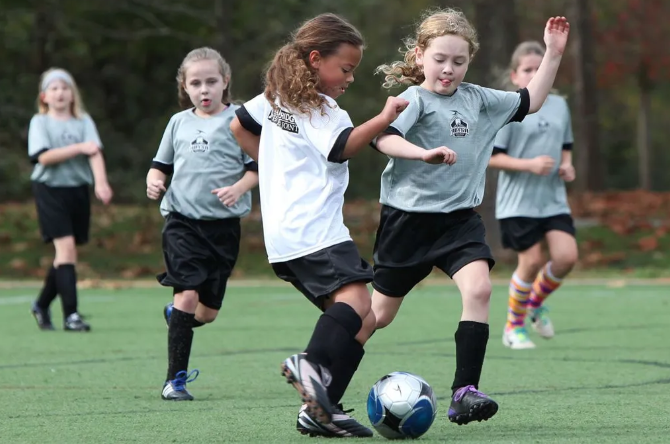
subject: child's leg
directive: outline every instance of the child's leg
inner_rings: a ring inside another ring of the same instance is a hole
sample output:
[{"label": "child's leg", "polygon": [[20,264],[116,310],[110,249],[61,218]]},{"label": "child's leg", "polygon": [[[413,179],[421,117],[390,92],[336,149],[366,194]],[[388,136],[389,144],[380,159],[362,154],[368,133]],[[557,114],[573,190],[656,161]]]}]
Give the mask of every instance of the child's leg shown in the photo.
[{"label": "child's leg", "polygon": [[405,297],[398,297],[388,296],[374,289],[372,296],[372,310],[374,313],[376,321],[376,329],[382,329],[389,325],[395,318]]},{"label": "child's leg", "polygon": [[56,268],[52,265],[47,272],[43,286],[37,299],[33,304],[31,311],[37,322],[38,326],[41,330],[55,330],[51,320],[50,306],[54,299],[57,297],[58,293],[56,277]]},{"label": "child's leg", "polygon": [[454,393],[448,416],[450,421],[460,424],[466,424],[472,421],[487,420],[497,412],[498,405],[486,395],[477,390],[479,385],[489,334],[488,316],[491,291],[491,283],[489,277],[489,263],[485,260],[477,260],[466,265],[453,275],[453,279],[461,292],[463,307],[462,317],[455,335],[456,349],[456,370],[452,387]]},{"label": "child's leg", "polygon": [[43,310],[48,310],[51,304],[58,294],[56,279],[56,269],[54,265],[51,265],[48,270],[45,277],[44,284],[42,288],[39,296],[36,302],[37,307]]},{"label": "child's leg", "polygon": [[544,263],[541,248],[541,244],[537,243],[527,250],[518,253],[518,264],[510,282],[509,291],[509,300],[508,309],[507,328],[511,328],[524,325],[525,318],[528,300],[533,280]]},{"label": "child's leg", "polygon": [[567,276],[574,266],[578,257],[578,251],[576,241],[574,236],[568,233],[561,231],[554,230],[546,233],[546,237],[549,248],[551,260],[544,267],[535,279],[530,299],[530,306],[535,309],[541,306],[543,301],[554,291],[559,287],[562,282],[563,278]]},{"label": "child's leg", "polygon": [[56,281],[57,291],[61,298],[63,315],[65,322],[64,330],[73,331],[90,331],[90,326],[81,320],[78,313],[77,275],[76,272],[77,252],[74,236],[68,236],[59,238],[53,240],[56,252],[54,263],[56,270]]},{"label": "child's leg", "polygon": [[546,310],[542,308],[543,302],[561,285],[563,280],[573,268],[578,258],[578,250],[575,238],[572,234],[557,230],[553,230],[546,233],[546,237],[549,248],[551,260],[546,264],[538,274],[533,284],[529,301],[529,313],[533,327],[541,336],[548,339],[554,337],[554,330],[553,325],[547,315]]},{"label": "child's leg", "polygon": [[193,327],[194,315],[198,302],[198,293],[193,290],[186,290],[174,294],[174,306],[168,330],[168,364],[167,381],[175,380],[177,374],[183,371],[187,372],[193,338]]},{"label": "child's leg", "polygon": [[314,354],[324,353],[325,359],[318,363],[328,368],[333,379],[327,388],[330,401],[334,405],[339,404],[364,355],[364,343],[370,335],[375,326],[375,318],[371,308],[369,291],[364,283],[353,283],[341,288],[325,301],[323,314],[317,323],[315,333],[305,351],[308,355],[308,360]]}]

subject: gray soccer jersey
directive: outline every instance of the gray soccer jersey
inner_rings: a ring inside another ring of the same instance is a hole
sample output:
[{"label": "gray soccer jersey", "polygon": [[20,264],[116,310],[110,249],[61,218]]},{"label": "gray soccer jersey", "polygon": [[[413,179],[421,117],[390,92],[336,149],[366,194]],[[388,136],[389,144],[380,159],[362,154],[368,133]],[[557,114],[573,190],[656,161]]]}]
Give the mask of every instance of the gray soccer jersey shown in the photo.
[{"label": "gray soccer jersey", "polygon": [[251,192],[246,193],[231,207],[224,206],[212,192],[213,189],[234,185],[249,169],[256,170],[255,162],[242,151],[231,132],[229,126],[238,106],[231,105],[224,111],[209,118],[198,117],[192,109],[177,113],[170,119],[151,167],[173,175],[168,189],[161,203],[161,212],[164,216],[173,211],[193,219],[210,220],[247,216],[251,209]]},{"label": "gray soccer jersey", "polygon": [[512,217],[528,217],[539,218],[570,213],[564,181],[559,176],[558,172],[563,149],[572,149],[573,137],[569,107],[562,97],[555,95],[550,95],[539,111],[529,116],[522,123],[513,123],[502,128],[496,137],[494,147],[497,151],[502,150],[511,157],[529,159],[544,155],[552,156],[556,164],[548,176],[536,175],[530,172],[500,171],[498,180],[496,204],[496,218],[500,219]]},{"label": "gray soccer jersey", "polygon": [[102,148],[102,144],[94,122],[89,115],[85,115],[80,118],[71,118],[67,120],[59,120],[52,118],[45,114],[36,114],[31,120],[29,128],[28,145],[28,153],[34,165],[31,180],[55,187],[70,187],[93,184],[93,175],[89,163],[89,158],[85,155],[78,155],[63,162],[45,166],[38,163],[38,157],[47,150],[62,148],[71,145],[86,142],[93,142]]},{"label": "gray soccer jersey", "polygon": [[415,145],[427,149],[445,146],[456,152],[458,157],[454,165],[432,165],[419,161],[391,158],[382,175],[380,203],[408,212],[446,213],[478,206],[482,201],[485,185],[485,173],[491,154],[491,149],[495,136],[499,129],[512,120],[522,121],[529,108],[529,97],[526,89],[519,92],[507,92],[489,89],[472,84],[462,83],[451,97],[437,94],[418,86],[412,86],[399,95],[409,101],[408,106],[385,132],[399,135]]}]

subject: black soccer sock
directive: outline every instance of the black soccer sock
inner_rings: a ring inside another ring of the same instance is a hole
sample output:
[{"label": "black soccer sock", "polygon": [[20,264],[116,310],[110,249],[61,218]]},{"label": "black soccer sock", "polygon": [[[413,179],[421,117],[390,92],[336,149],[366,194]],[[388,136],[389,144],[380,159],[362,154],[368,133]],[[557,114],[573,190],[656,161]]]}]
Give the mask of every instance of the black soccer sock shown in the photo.
[{"label": "black soccer sock", "polygon": [[192,324],[192,328],[197,328],[206,325],[206,323],[199,321],[194,317]]},{"label": "black soccer sock", "polygon": [[36,304],[39,308],[43,310],[47,310],[50,306],[54,299],[58,296],[58,292],[56,274],[56,267],[51,266],[47,272],[44,282],[44,285],[36,302]]},{"label": "black soccer sock", "polygon": [[327,389],[328,394],[332,404],[337,405],[341,400],[355,373],[365,353],[363,346],[359,342],[354,339],[348,341],[342,340],[344,342],[348,342],[349,346],[346,350],[342,350],[344,354],[337,359],[334,359],[329,369],[333,379]]},{"label": "black soccer sock", "polygon": [[452,387],[452,392],[464,386],[472,385],[476,388],[478,388],[488,341],[489,337],[489,325],[482,323],[471,321],[461,321],[455,334],[456,350],[456,368],[454,380]]},{"label": "black soccer sock", "polygon": [[362,326],[362,320],[352,307],[345,303],[335,303],[323,313],[317,322],[313,335],[305,351],[309,361],[326,367],[331,372],[332,380],[328,387],[329,398],[334,405],[339,402],[351,380],[364,354],[362,346],[354,339]]},{"label": "black soccer sock", "polygon": [[77,298],[77,278],[75,264],[60,264],[56,269],[56,281],[57,291],[61,297],[63,316],[66,319],[72,314],[77,312],[77,307],[78,303]]},{"label": "black soccer sock", "polygon": [[194,319],[194,314],[187,313],[173,308],[168,329],[168,365],[167,380],[171,380],[175,379],[177,373],[181,371],[187,371],[193,339],[193,332],[192,327]]}]

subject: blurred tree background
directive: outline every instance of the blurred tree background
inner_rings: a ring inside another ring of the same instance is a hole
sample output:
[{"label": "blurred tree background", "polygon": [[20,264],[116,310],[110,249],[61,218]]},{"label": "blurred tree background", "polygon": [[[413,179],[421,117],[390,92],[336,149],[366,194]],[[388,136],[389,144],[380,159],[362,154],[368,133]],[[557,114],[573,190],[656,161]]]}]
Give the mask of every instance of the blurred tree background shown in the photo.
[{"label": "blurred tree background", "polygon": [[[463,10],[479,31],[481,47],[465,80],[495,88],[516,44],[529,38],[542,41],[544,24],[550,15],[565,15],[572,24],[569,50],[565,56],[555,85],[571,104],[576,137],[575,154],[578,181],[570,186],[570,195],[585,208],[593,192],[636,190],[664,191],[670,189],[670,157],[667,148],[670,114],[670,30],[664,21],[670,14],[670,2],[663,0],[411,0],[290,0],[264,1],[215,0],[0,0],[0,31],[2,40],[0,90],[0,203],[32,202],[29,183],[31,167],[27,155],[27,127],[35,108],[39,75],[51,66],[63,67],[72,72],[81,90],[86,107],[95,120],[104,143],[110,181],[115,191],[115,203],[157,208],[145,198],[145,174],[170,116],[178,110],[175,77],[180,61],[191,48],[208,45],[220,50],[232,67],[232,93],[237,100],[244,101],[261,92],[263,71],[275,51],[301,22],[321,12],[341,13],[362,31],[368,44],[354,84],[340,102],[358,124],[379,112],[389,92],[381,88],[382,78],[372,74],[378,64],[399,59],[403,38],[412,34],[422,11],[431,7],[455,7]],[[379,177],[387,159],[372,149],[350,163],[351,177],[347,201],[376,201],[379,191]],[[481,209],[487,221],[491,245],[497,245],[497,224],[492,220],[496,174],[490,171],[486,199]]]}]

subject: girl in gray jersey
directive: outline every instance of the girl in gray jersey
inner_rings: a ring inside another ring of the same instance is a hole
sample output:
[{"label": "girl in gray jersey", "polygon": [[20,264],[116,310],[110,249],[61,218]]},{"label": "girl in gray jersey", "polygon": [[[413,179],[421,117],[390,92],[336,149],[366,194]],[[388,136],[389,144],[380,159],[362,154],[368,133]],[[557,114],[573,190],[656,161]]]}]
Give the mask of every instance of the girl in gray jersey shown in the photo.
[{"label": "girl in gray jersey", "polygon": [[108,183],[101,142],[94,122],[86,112],[73,77],[66,70],[53,68],[42,74],[37,102],[38,112],[30,122],[28,141],[28,153],[34,166],[31,177],[41,234],[45,242],[54,243],[55,255],[52,267],[48,270],[44,285],[38,298],[33,305],[31,311],[41,330],[53,330],[49,306],[59,293],[61,297],[65,331],[89,331],[91,326],[83,321],[77,311],[77,280],[76,271],[77,253],[76,246],[86,244],[89,237],[90,211],[89,187],[94,184],[96,197],[106,205],[111,201],[112,191]]},{"label": "girl in gray jersey", "polygon": [[[537,113],[521,122],[507,125],[498,133],[489,166],[501,169],[497,186],[496,216],[500,223],[503,246],[518,252],[518,265],[510,281],[507,321],[503,334],[503,344],[513,349],[527,349],[535,347],[525,327],[525,318],[528,310],[533,329],[542,337],[549,339],[554,335],[553,326],[546,313],[543,301],[558,288],[577,260],[578,253],[574,226],[568,204],[565,183],[574,180],[575,172],[572,162],[573,137],[569,107],[562,97],[551,93]],[[538,71],[545,51],[539,42],[529,41],[520,44],[512,54],[510,80],[514,88],[525,88]],[[543,257],[541,242],[544,238],[547,242],[551,259],[548,263]]]},{"label": "girl in gray jersey", "polygon": [[[238,257],[240,238],[240,219],[251,211],[251,189],[258,184],[257,164],[244,154],[228,128],[238,106],[232,105],[230,91],[231,69],[218,52],[210,48],[198,48],[187,54],[178,71],[177,80],[180,105],[186,109],[171,117],[147,176],[147,196],[155,201],[165,192],[160,208],[165,220],[162,236],[162,242],[166,271],[157,277],[160,284],[173,289],[174,300],[163,309],[168,328],[168,370],[161,397],[165,400],[193,400],[186,388],[186,383],[195,380],[199,370],[188,371],[194,328],[214,321],[221,307],[227,283]],[[172,175],[171,185],[166,190],[165,182],[168,175]]]},{"label": "girl in gray jersey", "polygon": [[[555,78],[567,40],[569,25],[564,17],[549,18],[543,35],[548,49],[536,76],[526,87],[516,92],[502,92],[462,82],[471,60],[478,48],[475,31],[462,13],[452,10],[430,13],[418,27],[416,38],[408,42],[405,59],[379,68],[386,76],[386,88],[401,84],[412,85],[399,96],[409,100],[409,106],[376,141],[377,149],[391,158],[382,176],[381,196],[382,212],[374,249],[374,272],[372,305],[379,329],[385,327],[394,319],[406,294],[437,267],[453,278],[462,295],[463,311],[455,336],[456,348],[456,368],[448,417],[450,421],[461,424],[488,419],[497,412],[498,404],[478,389],[489,333],[488,319],[491,290],[489,272],[494,263],[480,216],[472,209],[482,202],[485,174],[496,132],[510,121],[522,121],[527,113],[537,112],[546,98]],[[453,165],[433,165],[397,158],[399,152],[416,152],[416,157],[426,150],[440,146],[450,148],[458,158]]]}]

